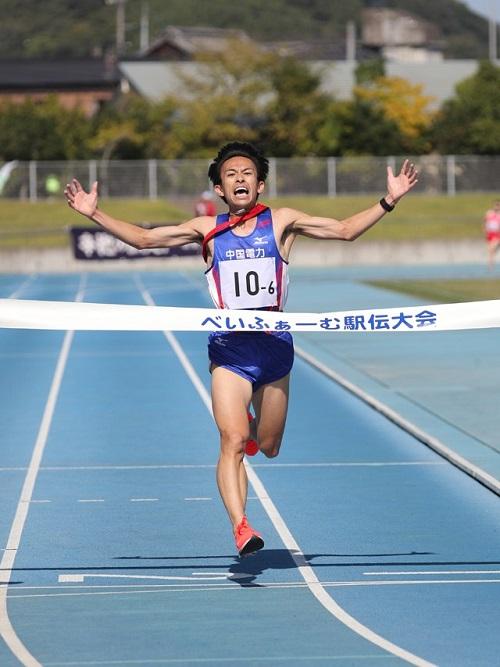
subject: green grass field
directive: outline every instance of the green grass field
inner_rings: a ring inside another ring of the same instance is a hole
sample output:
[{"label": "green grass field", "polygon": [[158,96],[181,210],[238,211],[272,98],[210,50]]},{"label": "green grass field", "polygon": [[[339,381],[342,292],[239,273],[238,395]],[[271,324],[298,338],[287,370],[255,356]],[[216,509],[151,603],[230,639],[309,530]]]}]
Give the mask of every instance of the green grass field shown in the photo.
[{"label": "green grass field", "polygon": [[[494,196],[482,193],[452,197],[411,194],[401,202],[395,211],[385,217],[382,222],[368,232],[369,239],[390,241],[434,239],[483,239],[482,219]],[[68,242],[67,227],[74,225],[93,224],[71,211],[61,196],[60,200],[43,201],[36,203],[5,199],[0,203],[0,250],[8,248],[66,246]],[[108,199],[101,202],[102,209],[113,216],[132,222],[177,223],[190,217],[192,207],[185,204],[180,206],[165,200]],[[343,218],[372,205],[377,201],[376,196],[343,196],[332,199],[325,197],[291,197],[272,200],[264,197],[265,202],[275,207],[288,206],[316,215]]]},{"label": "green grass field", "polygon": [[468,280],[463,279],[451,280],[381,280],[365,281],[370,285],[429,300],[429,302],[446,303],[454,303],[481,300],[500,299],[500,279],[496,278]]}]

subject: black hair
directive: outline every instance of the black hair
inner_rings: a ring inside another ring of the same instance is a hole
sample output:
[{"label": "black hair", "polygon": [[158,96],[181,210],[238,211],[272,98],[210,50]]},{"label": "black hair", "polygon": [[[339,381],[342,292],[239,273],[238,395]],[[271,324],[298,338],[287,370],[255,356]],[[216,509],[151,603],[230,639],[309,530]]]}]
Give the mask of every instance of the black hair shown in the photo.
[{"label": "black hair", "polygon": [[220,171],[223,163],[232,157],[241,156],[249,158],[254,163],[257,170],[257,181],[265,181],[268,175],[269,165],[268,159],[261,153],[259,149],[252,144],[247,142],[240,142],[236,141],[225,144],[221,149],[209,167],[208,176],[214,185],[221,185],[221,179]]}]

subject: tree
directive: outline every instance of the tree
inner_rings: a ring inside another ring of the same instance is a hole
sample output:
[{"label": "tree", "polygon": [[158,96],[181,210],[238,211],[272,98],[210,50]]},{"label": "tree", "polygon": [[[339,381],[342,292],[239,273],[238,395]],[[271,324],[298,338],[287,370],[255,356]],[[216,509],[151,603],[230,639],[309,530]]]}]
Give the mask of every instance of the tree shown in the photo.
[{"label": "tree", "polygon": [[384,114],[382,110],[368,100],[355,96],[353,100],[348,102],[338,102],[335,108],[335,112],[340,128],[338,143],[338,155],[397,155],[403,153],[403,140],[398,125]]},{"label": "tree", "polygon": [[368,84],[376,80],[377,78],[385,76],[385,62],[383,58],[377,57],[379,58],[373,58],[359,62],[356,67],[355,72],[355,80],[358,85]]},{"label": "tree", "polygon": [[367,85],[354,87],[354,96],[373,105],[390,121],[396,125],[400,134],[402,151],[416,154],[428,151],[427,133],[433,121],[433,114],[429,109],[432,98],[423,94],[421,85],[415,85],[399,77],[380,76]]},{"label": "tree", "polygon": [[461,82],[456,88],[455,97],[445,102],[432,128],[432,139],[438,151],[445,153],[500,154],[500,68],[485,60],[480,65],[477,73]]},{"label": "tree", "polygon": [[269,53],[256,49],[255,44],[242,41],[230,41],[222,52],[200,54],[197,59],[197,70],[191,75],[178,73],[182,83],[182,89],[176,97],[166,100],[171,106],[171,114],[165,118],[165,135],[163,145],[164,157],[209,157],[220,144],[233,139],[258,141],[258,127],[262,124],[265,106],[271,92],[271,87],[268,73],[273,57]]},{"label": "tree", "polygon": [[274,61],[270,70],[270,78],[273,94],[266,110],[267,122],[261,134],[263,143],[265,143],[267,151],[274,156],[310,156],[335,154],[338,147],[338,137],[340,129],[333,111],[333,100],[320,90],[320,74],[313,73],[308,66],[293,58],[281,58]]},{"label": "tree", "polygon": [[67,110],[60,105],[54,95],[39,103],[30,99],[20,104],[6,104],[0,108],[0,149],[2,158],[6,160],[18,159],[23,160],[53,160],[82,159],[90,157],[89,142],[91,127],[87,118],[79,110]]},{"label": "tree", "polygon": [[233,42],[221,53],[205,55],[199,59],[197,74],[183,77],[185,94],[176,98],[177,111],[170,125],[165,147],[169,156],[210,156],[220,144],[233,139],[252,141],[262,144],[268,153],[276,156],[332,154],[336,149],[338,129],[332,109],[332,100],[319,90],[320,76],[294,58],[284,58],[256,48],[254,44],[243,42]]},{"label": "tree", "polygon": [[166,119],[170,117],[176,108],[175,104],[168,100],[157,103],[150,102],[134,94],[130,94],[121,98],[112,106],[105,107],[95,119],[95,126],[91,143],[92,149],[103,159],[138,159],[157,158],[162,156],[167,127]]}]

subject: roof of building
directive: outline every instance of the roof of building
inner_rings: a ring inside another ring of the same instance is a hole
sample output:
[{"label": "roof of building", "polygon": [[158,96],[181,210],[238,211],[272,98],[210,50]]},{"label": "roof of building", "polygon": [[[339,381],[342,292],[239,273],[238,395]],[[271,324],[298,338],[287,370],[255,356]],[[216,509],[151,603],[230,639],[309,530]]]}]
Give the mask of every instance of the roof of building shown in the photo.
[{"label": "roof of building", "polygon": [[[265,50],[276,54],[282,57],[294,57],[300,60],[311,61],[319,60],[340,61],[345,60],[347,56],[347,47],[345,39],[338,39],[334,40],[319,40],[311,41],[299,40],[268,42],[264,45]],[[356,44],[356,51],[357,57],[362,59],[373,56],[374,50],[365,48],[362,44]]]},{"label": "roof of building", "polygon": [[114,64],[95,59],[69,60],[55,60],[23,59],[21,60],[0,60],[0,88],[4,90],[29,90],[91,88],[113,87],[119,83],[119,72]]},{"label": "roof of building", "polygon": [[226,49],[228,40],[251,41],[249,36],[245,31],[236,29],[227,29],[212,27],[201,27],[167,26],[164,31],[160,34],[150,46],[140,54],[146,58],[154,56],[165,48],[178,53],[179,57],[184,58],[192,58],[196,53],[206,51],[220,51]]},{"label": "roof of building", "polygon": [[153,101],[158,101],[169,95],[180,94],[183,90],[183,84],[182,77],[186,75],[193,76],[200,71],[200,64],[190,61],[186,62],[154,61],[140,60],[138,61],[124,61],[119,63],[119,70],[129,83],[132,89],[140,95]]},{"label": "roof of building", "polygon": [[[423,85],[423,94],[433,98],[432,106],[436,107],[454,95],[455,87],[458,83],[476,72],[479,63],[475,60],[444,60],[439,62],[425,63],[409,63],[393,61],[386,62],[385,67],[387,76],[396,76],[406,79],[411,83]],[[194,62],[178,62],[124,61],[119,64],[119,68],[134,90],[148,99],[157,101],[168,95],[178,94],[182,89],[182,74],[196,75],[200,66]],[[346,100],[351,98],[355,80],[356,61],[316,61],[309,63],[314,71],[320,73],[322,82],[321,87],[323,91],[341,100]]]}]

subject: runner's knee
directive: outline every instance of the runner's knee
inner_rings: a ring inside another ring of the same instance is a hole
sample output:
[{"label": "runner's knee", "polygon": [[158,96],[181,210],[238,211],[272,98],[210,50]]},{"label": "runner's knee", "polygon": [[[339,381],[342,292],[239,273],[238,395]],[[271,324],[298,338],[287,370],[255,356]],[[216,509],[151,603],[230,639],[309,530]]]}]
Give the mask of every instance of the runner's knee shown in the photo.
[{"label": "runner's knee", "polygon": [[265,438],[259,441],[259,447],[261,452],[268,458],[274,458],[278,456],[280,449],[281,442],[281,438]]},{"label": "runner's knee", "polygon": [[249,439],[249,431],[243,433],[237,430],[225,430],[221,432],[221,451],[225,454],[243,454],[247,440]]}]

